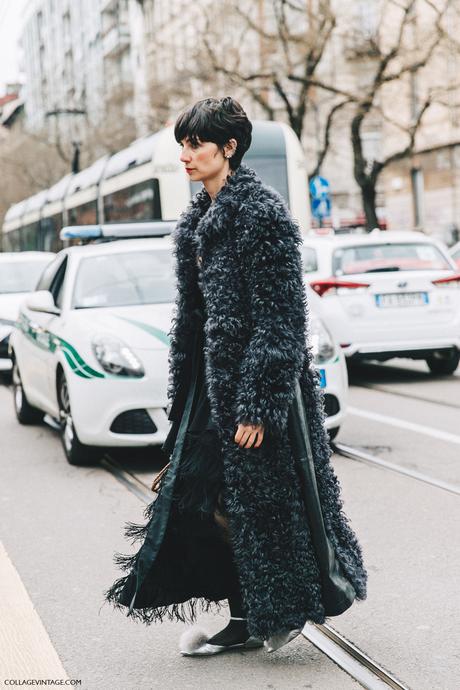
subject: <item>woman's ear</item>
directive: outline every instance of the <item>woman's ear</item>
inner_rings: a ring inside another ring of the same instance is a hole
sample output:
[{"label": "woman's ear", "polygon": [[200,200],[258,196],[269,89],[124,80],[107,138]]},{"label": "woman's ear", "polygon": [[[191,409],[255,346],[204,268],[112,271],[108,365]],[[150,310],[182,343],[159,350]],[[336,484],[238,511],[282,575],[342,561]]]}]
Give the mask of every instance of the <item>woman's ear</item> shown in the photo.
[{"label": "woman's ear", "polygon": [[231,158],[231,156],[235,153],[237,146],[237,140],[233,138],[231,138],[224,146],[224,157],[227,158]]}]

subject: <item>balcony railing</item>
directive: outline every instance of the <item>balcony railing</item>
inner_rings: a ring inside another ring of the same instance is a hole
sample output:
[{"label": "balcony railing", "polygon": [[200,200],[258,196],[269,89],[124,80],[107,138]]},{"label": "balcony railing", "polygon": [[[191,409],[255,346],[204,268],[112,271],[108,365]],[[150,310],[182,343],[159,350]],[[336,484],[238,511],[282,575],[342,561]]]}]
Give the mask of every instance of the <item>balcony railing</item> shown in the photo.
[{"label": "balcony railing", "polygon": [[102,45],[104,58],[115,57],[117,56],[129,47],[130,43],[130,36],[128,27],[125,25],[115,25],[103,36]]}]

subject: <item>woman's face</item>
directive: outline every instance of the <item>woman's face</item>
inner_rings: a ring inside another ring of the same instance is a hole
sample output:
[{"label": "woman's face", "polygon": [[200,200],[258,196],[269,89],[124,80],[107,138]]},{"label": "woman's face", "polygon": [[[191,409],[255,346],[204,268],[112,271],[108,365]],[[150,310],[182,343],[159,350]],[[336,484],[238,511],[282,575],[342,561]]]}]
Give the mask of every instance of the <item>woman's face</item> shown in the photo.
[{"label": "woman's face", "polygon": [[[182,149],[180,161],[184,163],[186,171],[191,180],[204,182],[211,179],[224,175],[228,172],[229,164],[222,151],[214,142],[199,141],[194,145],[187,136],[180,143]],[[227,153],[231,153],[232,148],[229,145]]]}]

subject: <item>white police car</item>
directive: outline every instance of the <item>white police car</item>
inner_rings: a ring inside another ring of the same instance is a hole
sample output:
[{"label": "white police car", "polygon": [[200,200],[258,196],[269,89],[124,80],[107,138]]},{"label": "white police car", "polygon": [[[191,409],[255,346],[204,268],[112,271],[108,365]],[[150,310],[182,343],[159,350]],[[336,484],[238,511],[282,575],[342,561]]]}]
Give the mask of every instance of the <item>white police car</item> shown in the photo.
[{"label": "white police car", "polygon": [[322,302],[324,316],[347,359],[377,359],[382,361],[395,357],[406,357],[426,360],[429,368],[434,374],[452,374],[458,366],[460,350],[460,274],[455,262],[441,243],[418,232],[375,231],[365,235],[346,235],[319,237],[305,237],[302,249],[305,275]]},{"label": "white police car", "polygon": [[[112,241],[69,247],[59,252],[40,278],[36,291],[22,304],[17,326],[10,338],[10,353],[13,360],[13,387],[15,408],[18,420],[24,424],[38,422],[47,414],[59,422],[65,455],[71,464],[80,465],[91,464],[103,456],[105,448],[117,446],[136,447],[163,444],[168,431],[167,396],[169,333],[176,291],[171,236],[172,223],[160,222],[68,228],[61,232],[64,237],[102,237],[110,233]],[[343,357],[318,315],[311,318],[313,342],[331,413],[327,426],[337,430],[345,409],[347,380]],[[131,234],[139,235],[145,233],[145,238],[115,239]]]},{"label": "white police car", "polygon": [[34,290],[41,273],[47,264],[54,258],[55,254],[49,252],[25,251],[23,252],[8,252],[0,253],[0,371],[9,371],[11,367],[11,360],[8,353],[8,344],[10,335],[16,321],[20,304],[28,293]]}]

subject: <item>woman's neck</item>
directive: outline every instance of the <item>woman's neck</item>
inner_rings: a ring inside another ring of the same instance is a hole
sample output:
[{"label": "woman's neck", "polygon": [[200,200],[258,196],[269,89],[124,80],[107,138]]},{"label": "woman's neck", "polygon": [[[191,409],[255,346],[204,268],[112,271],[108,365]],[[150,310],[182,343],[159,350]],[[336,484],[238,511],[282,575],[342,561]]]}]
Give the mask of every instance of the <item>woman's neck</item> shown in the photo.
[{"label": "woman's neck", "polygon": [[220,191],[225,185],[229,176],[233,174],[233,171],[229,168],[223,175],[215,176],[217,177],[203,183],[211,199],[211,203],[213,203],[217,195]]}]

